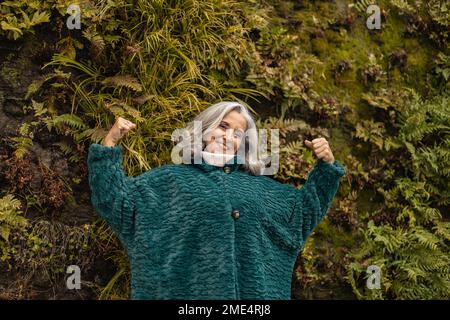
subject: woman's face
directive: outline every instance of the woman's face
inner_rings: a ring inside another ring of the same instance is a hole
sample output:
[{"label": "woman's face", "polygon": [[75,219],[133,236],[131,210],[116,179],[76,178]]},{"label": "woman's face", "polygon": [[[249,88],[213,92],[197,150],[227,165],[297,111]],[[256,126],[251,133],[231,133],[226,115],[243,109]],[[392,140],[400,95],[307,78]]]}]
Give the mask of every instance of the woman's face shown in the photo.
[{"label": "woman's face", "polygon": [[234,110],[225,115],[218,127],[211,132],[205,136],[205,140],[206,144],[205,151],[213,153],[220,153],[233,154],[237,151],[241,141],[247,128],[247,123],[245,119],[242,114]]}]

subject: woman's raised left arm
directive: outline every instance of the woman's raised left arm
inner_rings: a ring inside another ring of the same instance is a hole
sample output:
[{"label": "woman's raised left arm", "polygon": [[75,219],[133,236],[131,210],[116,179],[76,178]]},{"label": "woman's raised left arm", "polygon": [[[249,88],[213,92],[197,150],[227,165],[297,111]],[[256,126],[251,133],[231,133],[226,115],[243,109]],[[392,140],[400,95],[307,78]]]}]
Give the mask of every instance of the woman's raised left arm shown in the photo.
[{"label": "woman's raised left arm", "polygon": [[323,137],[312,141],[313,142],[306,141],[307,146],[313,149],[318,159],[314,167],[308,175],[306,183],[299,189],[295,189],[295,204],[289,221],[290,227],[294,241],[299,244],[303,244],[316,226],[321,222],[330,207],[339,187],[340,179],[345,173],[345,168],[339,161],[335,160],[328,143]]}]

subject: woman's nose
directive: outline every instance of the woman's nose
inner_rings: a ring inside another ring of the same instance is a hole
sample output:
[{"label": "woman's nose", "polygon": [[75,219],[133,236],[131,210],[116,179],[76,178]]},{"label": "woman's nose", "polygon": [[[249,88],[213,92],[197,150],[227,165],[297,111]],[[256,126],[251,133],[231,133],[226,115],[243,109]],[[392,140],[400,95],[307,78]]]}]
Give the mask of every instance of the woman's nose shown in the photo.
[{"label": "woman's nose", "polygon": [[231,148],[233,146],[234,142],[234,134],[233,130],[227,130],[223,136],[222,138],[224,139],[223,141],[228,148]]},{"label": "woman's nose", "polygon": [[228,130],[224,136],[224,142],[225,142],[227,146],[231,146],[234,142],[234,136],[232,130]]},{"label": "woman's nose", "polygon": [[225,133],[225,138],[230,141],[232,140],[234,134],[234,130],[232,129],[227,129]]}]

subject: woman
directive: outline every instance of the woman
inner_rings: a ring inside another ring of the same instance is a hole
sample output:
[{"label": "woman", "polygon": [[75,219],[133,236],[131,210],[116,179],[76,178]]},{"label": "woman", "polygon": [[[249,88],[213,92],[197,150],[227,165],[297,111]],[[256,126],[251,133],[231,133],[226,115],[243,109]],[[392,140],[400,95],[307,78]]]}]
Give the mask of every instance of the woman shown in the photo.
[{"label": "woman", "polygon": [[[304,243],[314,228],[324,217],[338,189],[340,177],[344,175],[345,169],[334,157],[327,141],[322,137],[304,143],[313,150],[318,159],[302,188],[298,189],[289,184],[283,184],[261,174],[263,163],[247,150],[244,163],[239,164],[237,153],[243,145],[248,150],[255,150],[254,139],[248,139],[245,133],[255,128],[255,123],[245,106],[237,102],[221,102],[211,106],[199,114],[186,128],[187,132],[195,133],[194,121],[202,121],[201,162],[162,165],[135,177],[126,176],[122,168],[122,147],[115,144],[136,125],[122,118],[118,119],[101,144],[91,144],[88,157],[89,181],[92,192],[92,203],[96,210],[111,226],[128,252],[132,275],[131,285],[132,299],[290,299],[292,273],[296,258]],[[198,155],[198,144],[192,143],[192,156]],[[190,143],[194,140],[183,140]]]}]

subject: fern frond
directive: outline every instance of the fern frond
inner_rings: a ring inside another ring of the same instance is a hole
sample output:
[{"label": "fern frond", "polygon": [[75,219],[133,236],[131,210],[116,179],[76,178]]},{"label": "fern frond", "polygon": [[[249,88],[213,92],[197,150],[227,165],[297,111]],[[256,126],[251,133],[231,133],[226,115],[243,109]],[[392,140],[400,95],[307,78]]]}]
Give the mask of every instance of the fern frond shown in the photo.
[{"label": "fern frond", "polygon": [[134,91],[139,92],[143,90],[142,86],[139,82],[135,77],[128,75],[118,75],[116,76],[108,77],[103,80],[102,83],[108,86],[119,87],[125,87]]}]

